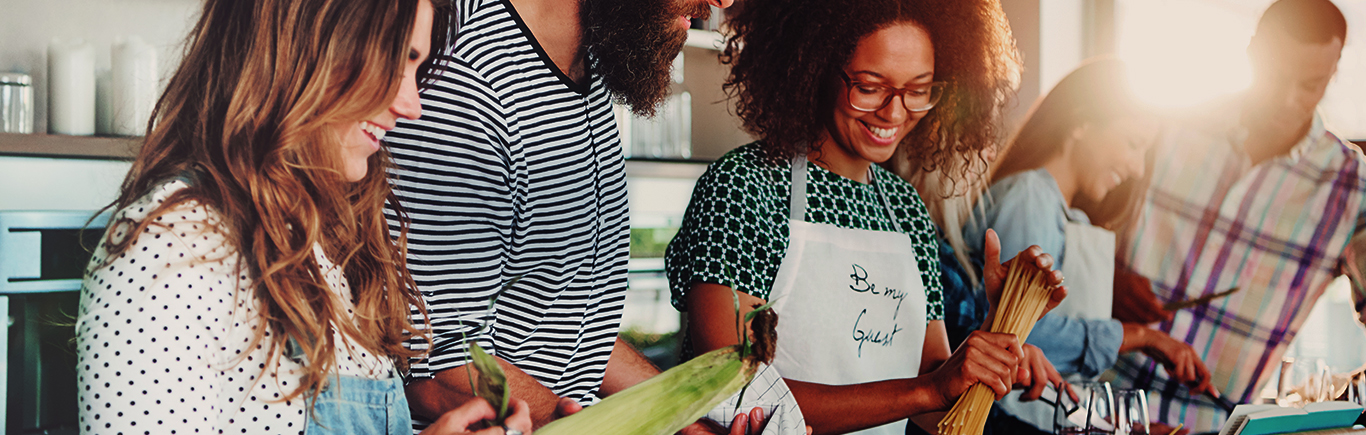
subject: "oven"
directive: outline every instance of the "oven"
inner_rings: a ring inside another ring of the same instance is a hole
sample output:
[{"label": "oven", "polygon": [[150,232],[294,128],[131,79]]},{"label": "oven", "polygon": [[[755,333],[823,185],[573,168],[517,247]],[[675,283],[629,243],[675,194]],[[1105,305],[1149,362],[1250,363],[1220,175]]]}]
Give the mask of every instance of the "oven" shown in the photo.
[{"label": "oven", "polygon": [[92,212],[62,211],[0,211],[0,312],[8,312],[8,321],[3,323],[7,332],[0,335],[0,374],[0,408],[3,412],[5,434],[78,434],[76,370],[74,328],[83,274],[92,249],[96,246],[108,220],[107,214],[91,220]]}]

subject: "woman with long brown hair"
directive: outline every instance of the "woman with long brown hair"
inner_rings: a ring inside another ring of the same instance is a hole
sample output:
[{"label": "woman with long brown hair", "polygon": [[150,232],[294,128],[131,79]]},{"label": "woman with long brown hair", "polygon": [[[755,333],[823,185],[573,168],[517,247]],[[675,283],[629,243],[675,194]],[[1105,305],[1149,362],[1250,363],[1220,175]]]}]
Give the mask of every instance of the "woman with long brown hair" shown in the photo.
[{"label": "woman with long brown hair", "polygon": [[[1115,254],[1115,230],[1130,217],[1142,200],[1147,184],[1148,149],[1156,142],[1161,123],[1154,111],[1140,103],[1127,87],[1124,63],[1114,58],[1102,57],[1083,64],[1064,78],[1033,107],[1023,125],[998,158],[991,174],[992,186],[984,210],[984,218],[964,230],[971,243],[991,228],[1000,234],[1002,252],[1010,253],[1035,244],[1058,259],[1071,291],[1067,300],[1037,323],[1036,329],[1051,333],[1031,335],[1027,342],[1039,347],[1060,372],[1082,378],[1094,377],[1110,367],[1121,352],[1140,351],[1164,362],[1168,371],[1197,390],[1209,390],[1209,373],[1190,346],[1138,324],[1124,323],[1111,318]],[[999,405],[1011,414],[1047,431],[1053,428],[1053,407],[1020,401],[1015,397],[1006,397]],[[981,243],[972,246],[981,255]]]},{"label": "woman with long brown hair", "polygon": [[[423,335],[409,309],[423,303],[405,269],[405,227],[391,233],[385,221],[385,202],[394,200],[385,174],[389,164],[381,140],[398,119],[419,118],[418,79],[427,75],[449,35],[449,6],[434,7],[430,0],[208,0],[189,38],[186,56],[157,104],[145,142],[112,207],[118,209],[87,270],[77,325],[79,400],[83,433],[412,433],[400,372],[417,353],[403,346],[405,340]],[[486,402],[476,401],[450,415],[437,431],[459,433],[493,412]],[[518,401],[508,424],[530,431],[525,405]]]}]

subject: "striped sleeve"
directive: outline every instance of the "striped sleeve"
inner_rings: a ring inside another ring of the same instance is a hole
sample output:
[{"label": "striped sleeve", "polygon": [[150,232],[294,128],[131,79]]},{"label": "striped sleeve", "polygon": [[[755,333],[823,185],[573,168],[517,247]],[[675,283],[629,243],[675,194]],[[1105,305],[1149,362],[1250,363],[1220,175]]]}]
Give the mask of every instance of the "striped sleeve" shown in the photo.
[{"label": "striped sleeve", "polygon": [[494,344],[479,329],[493,320],[487,306],[502,282],[505,247],[509,246],[513,218],[512,163],[508,150],[509,136],[502,122],[507,116],[488,85],[465,80],[458,82],[453,78],[478,76],[469,66],[450,58],[447,67],[457,72],[442,77],[433,87],[423,92],[424,118],[406,123],[386,137],[395,163],[400,169],[391,173],[396,192],[411,221],[408,245],[409,268],[428,305],[432,348],[427,350],[425,342],[413,341],[412,348],[430,351],[429,359],[413,361],[413,377],[432,377],[434,372],[463,364],[466,358],[465,339],[475,337],[483,348],[492,349]]},{"label": "striped sleeve", "polygon": [[428,358],[413,363],[413,377],[420,378],[463,365],[466,359],[465,339],[476,339],[482,347],[530,375],[558,395],[589,404],[595,401],[616,337],[625,298],[629,235],[624,162],[608,92],[599,78],[575,82],[559,72],[507,0],[471,0],[472,4],[442,75],[422,96],[424,114],[418,121],[404,122],[388,136],[396,169],[391,173],[397,198],[411,220],[408,247],[409,268],[425,300],[430,315],[431,349],[414,342],[413,348],[429,350]]}]

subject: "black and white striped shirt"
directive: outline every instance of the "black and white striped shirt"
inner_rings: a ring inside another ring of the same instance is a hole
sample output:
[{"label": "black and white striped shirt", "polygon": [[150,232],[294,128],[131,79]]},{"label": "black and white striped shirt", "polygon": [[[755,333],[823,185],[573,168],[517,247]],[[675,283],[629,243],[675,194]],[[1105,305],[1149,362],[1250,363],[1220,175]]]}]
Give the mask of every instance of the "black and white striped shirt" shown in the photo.
[{"label": "black and white striped shirt", "polygon": [[[507,0],[460,0],[460,29],[445,74],[422,95],[423,115],[419,121],[404,122],[386,137],[399,169],[394,174],[397,194],[412,218],[408,263],[430,311],[434,344],[428,360],[413,362],[413,377],[430,377],[439,371],[466,364],[465,335],[532,376],[559,395],[587,404],[595,400],[617,333],[625,297],[629,234],[625,169],[609,95],[599,79],[591,77],[586,85],[575,84],[555,67]],[[499,296],[492,313],[487,306],[503,284],[520,275],[522,279]],[[490,325],[485,334],[474,335],[483,324]]]}]

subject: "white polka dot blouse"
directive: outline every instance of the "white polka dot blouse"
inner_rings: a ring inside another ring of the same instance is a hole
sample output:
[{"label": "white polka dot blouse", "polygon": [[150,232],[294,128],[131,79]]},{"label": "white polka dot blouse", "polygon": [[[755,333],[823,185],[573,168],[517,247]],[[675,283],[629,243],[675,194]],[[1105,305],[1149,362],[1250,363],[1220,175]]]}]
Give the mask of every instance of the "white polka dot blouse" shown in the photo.
[{"label": "white polka dot blouse", "polygon": [[[279,400],[298,386],[301,365],[282,356],[269,363],[269,343],[251,344],[257,329],[263,327],[255,300],[250,296],[251,279],[237,268],[241,260],[235,247],[226,243],[213,210],[197,203],[185,203],[164,214],[135,239],[127,251],[111,259],[102,243],[93,256],[83,284],[77,330],[79,408],[82,433],[109,434],[291,434],[303,431],[306,409],[303,399]],[[380,379],[392,374],[392,362],[356,347],[338,346],[338,373]],[[180,180],[165,183],[115,215],[115,223],[124,217],[139,222],[174,192],[188,186]],[[340,302],[350,310],[352,303],[343,273],[315,247],[314,252]],[[130,236],[128,224],[109,228],[115,240]],[[347,343],[339,334],[336,342]]]}]

